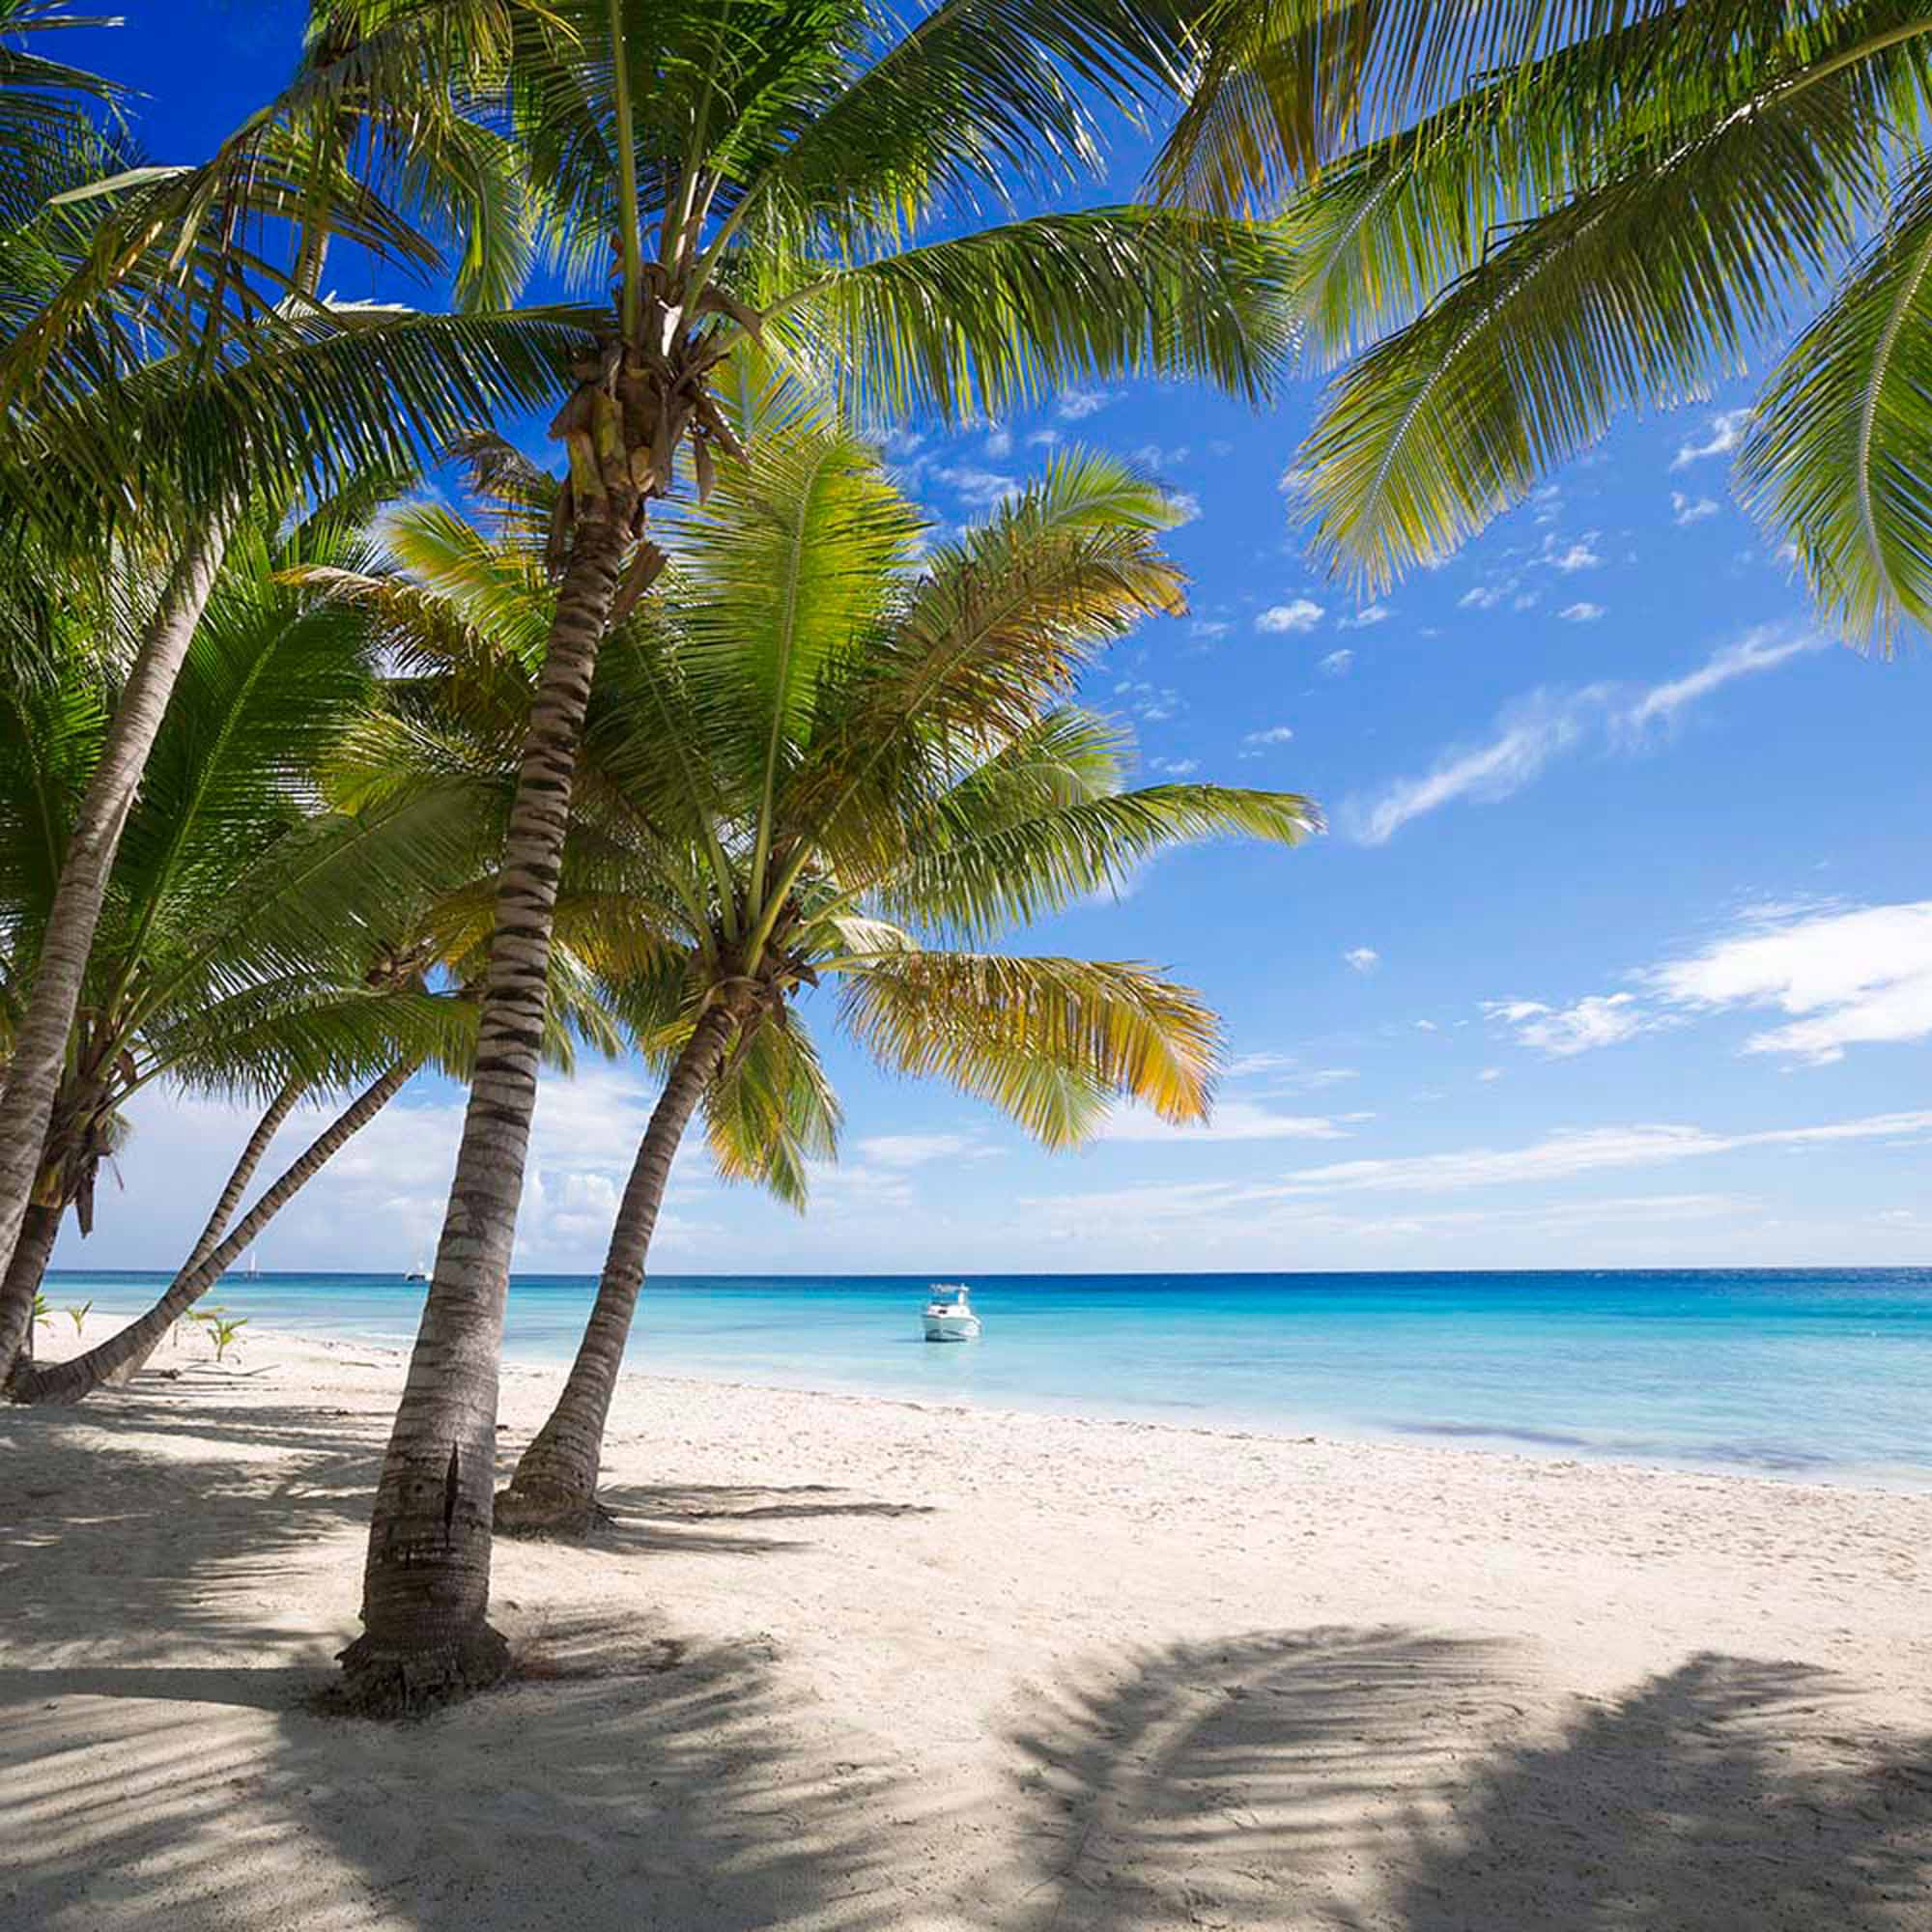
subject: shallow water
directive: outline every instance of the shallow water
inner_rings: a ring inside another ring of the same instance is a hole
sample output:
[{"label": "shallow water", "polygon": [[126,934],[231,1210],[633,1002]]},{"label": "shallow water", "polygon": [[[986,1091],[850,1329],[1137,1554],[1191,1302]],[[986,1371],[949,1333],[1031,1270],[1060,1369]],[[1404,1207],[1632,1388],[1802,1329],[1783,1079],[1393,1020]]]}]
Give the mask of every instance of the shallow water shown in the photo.
[{"label": "shallow water", "polygon": [[[974,1346],[924,1345],[917,1318],[927,1281],[909,1277],[654,1277],[647,1285],[631,1349],[632,1365],[698,1378],[1311,1434],[1423,1439],[1548,1455],[1607,1457],[1807,1476],[1932,1484],[1932,1269],[976,1277],[972,1287],[986,1336]],[[263,1326],[406,1344],[413,1334],[423,1288],[391,1276],[267,1274],[228,1278],[211,1299]],[[519,1276],[512,1285],[505,1352],[521,1360],[567,1360],[595,1286],[590,1277]],[[90,1339],[104,1313],[135,1312],[164,1284],[162,1275],[65,1270],[47,1283],[55,1308],[95,1297]]]}]

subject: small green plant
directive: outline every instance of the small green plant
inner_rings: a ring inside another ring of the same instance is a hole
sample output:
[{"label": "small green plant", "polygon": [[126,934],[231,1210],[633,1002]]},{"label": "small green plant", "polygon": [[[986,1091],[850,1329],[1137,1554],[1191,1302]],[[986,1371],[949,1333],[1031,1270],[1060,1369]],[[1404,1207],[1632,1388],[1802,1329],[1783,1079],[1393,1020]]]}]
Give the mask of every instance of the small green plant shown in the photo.
[{"label": "small green plant", "polygon": [[214,1361],[220,1363],[231,1346],[236,1346],[239,1329],[247,1323],[248,1318],[223,1317],[208,1319],[206,1323],[214,1350]]},{"label": "small green plant", "polygon": [[51,1325],[53,1319],[52,1312],[43,1293],[37,1292],[34,1298],[33,1311],[33,1321],[38,1324]]},{"label": "small green plant", "polygon": [[84,1333],[84,1321],[92,1306],[91,1298],[86,1302],[77,1306],[71,1305],[65,1310],[73,1321],[77,1338]]}]

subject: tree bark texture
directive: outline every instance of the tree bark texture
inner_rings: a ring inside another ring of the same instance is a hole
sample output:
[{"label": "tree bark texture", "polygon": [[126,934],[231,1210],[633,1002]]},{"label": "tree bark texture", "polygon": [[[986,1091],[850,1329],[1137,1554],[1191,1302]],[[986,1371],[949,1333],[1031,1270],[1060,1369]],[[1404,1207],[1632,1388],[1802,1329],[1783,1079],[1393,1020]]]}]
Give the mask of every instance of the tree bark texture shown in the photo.
[{"label": "tree bark texture", "polygon": [[[0,1262],[11,1259],[30,1201],[81,996],[84,978],[119,841],[183,664],[219,570],[226,545],[227,520],[213,518],[185,546],[148,626],[72,831],[0,1098]],[[0,1379],[7,1374],[31,1323],[31,1302],[0,1289]]]},{"label": "tree bark texture", "polygon": [[365,1565],[362,1633],[341,1655],[347,1702],[371,1712],[401,1712],[486,1687],[507,1668],[507,1647],[488,1623],[499,1347],[545,1024],[551,938],[576,764],[597,656],[611,614],[628,541],[627,517],[603,516],[579,522],[561,581],[508,827],[479,1020],[477,1057],[451,1192],[421,1322],[380,1481]]},{"label": "tree bark texture", "polygon": [[40,1370],[18,1364],[6,1384],[8,1397],[19,1403],[71,1404],[84,1399],[132,1359],[144,1358],[285,1206],[360,1128],[381,1112],[414,1073],[419,1063],[413,1060],[394,1065],[359,1095],[264,1193],[227,1236],[181,1270],[160,1298],[151,1309],[90,1351]]},{"label": "tree bark texture", "polygon": [[621,1201],[592,1312],[561,1395],[552,1413],[521,1458],[510,1486],[497,1500],[497,1527],[512,1534],[582,1534],[593,1522],[603,1437],[644,1273],[648,1251],[674,1158],[685,1130],[728,1050],[737,1022],[722,1002],[705,1009],[672,1069],[647,1125]]}]

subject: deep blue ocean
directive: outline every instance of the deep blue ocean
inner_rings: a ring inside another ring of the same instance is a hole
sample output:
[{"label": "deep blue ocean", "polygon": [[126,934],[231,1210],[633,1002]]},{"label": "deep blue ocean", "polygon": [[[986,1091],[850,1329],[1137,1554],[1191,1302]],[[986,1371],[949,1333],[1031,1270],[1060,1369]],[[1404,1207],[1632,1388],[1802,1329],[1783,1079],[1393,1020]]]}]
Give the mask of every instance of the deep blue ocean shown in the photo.
[{"label": "deep blue ocean", "polygon": [[[925,1345],[917,1318],[927,1281],[910,1277],[652,1277],[646,1288],[630,1351],[634,1367],[703,1378],[1293,1433],[1416,1439],[1550,1455],[1640,1459],[1699,1467],[1932,1485],[1932,1268],[1255,1275],[980,1276],[971,1282],[985,1337],[972,1346]],[[208,1298],[260,1325],[406,1345],[413,1334],[423,1290],[391,1275],[232,1275]],[[563,1361],[574,1348],[595,1284],[589,1277],[518,1276],[511,1291],[505,1351],[522,1360]],[[106,1313],[136,1312],[165,1282],[161,1275],[64,1270],[47,1283],[54,1308],[94,1297],[90,1340]]]}]

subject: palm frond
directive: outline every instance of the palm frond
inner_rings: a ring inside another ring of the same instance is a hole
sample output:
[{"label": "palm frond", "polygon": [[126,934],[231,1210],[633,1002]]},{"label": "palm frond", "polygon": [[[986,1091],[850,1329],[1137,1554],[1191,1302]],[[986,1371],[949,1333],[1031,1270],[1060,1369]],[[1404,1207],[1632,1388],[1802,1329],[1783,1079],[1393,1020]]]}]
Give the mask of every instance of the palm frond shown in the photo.
[{"label": "palm frond", "polygon": [[1129,206],[1033,217],[852,264],[773,263],[765,337],[857,420],[889,419],[926,409],[954,420],[1027,407],[1078,380],[1134,375],[1208,380],[1252,402],[1271,397],[1293,350],[1289,253],[1279,238],[1254,225],[1188,213]]},{"label": "palm frond", "polygon": [[1171,1121],[1185,1122],[1205,1115],[1220,1046],[1219,1023],[1195,994],[1140,966],[1112,962],[912,951],[833,963],[840,979],[840,1018],[861,1044],[891,1071],[947,1079],[962,1091],[999,1107],[1050,1148],[1074,1145],[1098,1128],[1114,1097],[1132,1097]]},{"label": "palm frond", "polygon": [[708,1143],[719,1173],[726,1179],[752,1181],[801,1211],[808,1202],[810,1165],[836,1158],[840,1109],[813,1047],[797,1017],[789,1014],[760,1023],[733,1049],[723,1071],[707,1088],[704,1100]]},{"label": "palm frond", "polygon": [[1932,479],[1926,469],[1932,419],[1932,164],[1920,162],[1883,231],[1852,269],[1830,303],[1773,370],[1740,456],[1740,480],[1773,536],[1794,547],[1815,599],[1849,637],[1889,652],[1902,620],[1932,624]]}]

